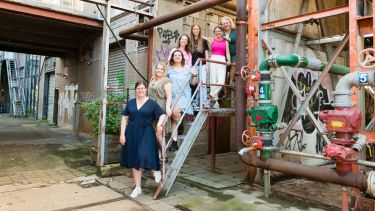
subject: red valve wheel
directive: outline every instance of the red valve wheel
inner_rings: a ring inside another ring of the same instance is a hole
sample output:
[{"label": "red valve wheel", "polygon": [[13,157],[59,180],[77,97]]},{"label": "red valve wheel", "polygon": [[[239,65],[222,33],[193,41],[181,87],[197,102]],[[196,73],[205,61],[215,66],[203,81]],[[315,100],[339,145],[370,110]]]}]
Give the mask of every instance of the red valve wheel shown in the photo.
[{"label": "red valve wheel", "polygon": [[242,133],[242,141],[244,145],[249,146],[250,146],[252,139],[251,141],[251,136],[250,131],[246,130]]},{"label": "red valve wheel", "polygon": [[[358,62],[361,67],[366,69],[370,69],[375,68],[375,49],[373,48],[368,48],[361,51],[358,56]],[[365,56],[364,61],[361,61],[361,57],[364,56]]]},{"label": "red valve wheel", "polygon": [[249,80],[251,76],[249,68],[247,66],[243,66],[241,69],[241,76],[243,80],[247,81]]}]

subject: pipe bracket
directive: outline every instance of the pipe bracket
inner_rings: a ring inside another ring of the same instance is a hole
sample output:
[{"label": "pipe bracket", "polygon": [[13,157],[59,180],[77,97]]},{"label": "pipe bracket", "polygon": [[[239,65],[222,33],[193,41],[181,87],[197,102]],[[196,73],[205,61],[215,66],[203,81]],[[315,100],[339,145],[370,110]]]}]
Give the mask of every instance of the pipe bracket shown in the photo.
[{"label": "pipe bracket", "polygon": [[237,22],[236,20],[236,25],[247,25],[248,24],[247,20],[238,20]]},{"label": "pipe bracket", "polygon": [[321,65],[322,63],[319,59],[313,58],[307,58],[308,62],[306,67],[304,68],[309,69],[315,71],[317,71],[321,69]]},{"label": "pipe bracket", "polygon": [[273,56],[272,54],[268,60],[269,66],[274,68],[278,67],[277,60],[277,58],[278,54],[273,54]]}]

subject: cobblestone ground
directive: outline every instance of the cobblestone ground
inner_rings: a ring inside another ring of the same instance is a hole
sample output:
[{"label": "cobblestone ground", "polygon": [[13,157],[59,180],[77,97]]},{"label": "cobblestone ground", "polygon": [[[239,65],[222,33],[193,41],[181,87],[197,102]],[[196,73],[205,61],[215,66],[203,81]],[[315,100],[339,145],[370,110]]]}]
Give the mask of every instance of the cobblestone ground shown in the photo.
[{"label": "cobblestone ground", "polygon": [[18,118],[12,118],[5,116],[0,116],[0,186],[13,185],[46,185],[67,182],[73,180],[74,178],[86,176],[95,173],[96,169],[90,165],[88,144],[81,139],[72,136],[70,130],[59,129],[54,126],[44,122],[40,122],[33,120]]}]

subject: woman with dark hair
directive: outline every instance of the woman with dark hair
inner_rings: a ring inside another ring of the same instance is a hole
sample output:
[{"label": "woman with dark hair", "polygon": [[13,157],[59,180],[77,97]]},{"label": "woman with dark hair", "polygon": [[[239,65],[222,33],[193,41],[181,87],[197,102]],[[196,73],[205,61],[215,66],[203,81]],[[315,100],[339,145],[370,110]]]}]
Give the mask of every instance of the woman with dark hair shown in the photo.
[{"label": "woman with dark hair", "polygon": [[192,63],[192,61],[191,46],[190,39],[188,35],[185,34],[181,36],[180,37],[177,44],[177,48],[173,48],[170,52],[168,59],[170,62],[172,53],[176,50],[180,50],[183,54],[185,61],[185,65],[189,67],[190,67],[195,64]]},{"label": "woman with dark hair", "polygon": [[[228,42],[224,39],[223,34],[223,30],[220,26],[216,26],[214,29],[215,38],[213,39],[211,47],[212,52],[211,56],[211,60],[223,62],[230,66],[231,63],[231,59],[229,50],[229,46]],[[210,84],[225,84],[226,72],[226,65],[222,64],[214,63],[210,63]],[[211,85],[209,97],[211,100],[211,104],[213,108],[219,108],[218,99],[218,95],[223,86],[215,86]]]},{"label": "woman with dark hair", "polygon": [[135,188],[130,196],[134,198],[141,194],[142,194],[141,184],[142,172],[143,169],[151,169],[156,171],[160,171],[160,165],[157,144],[157,140],[154,127],[153,126],[153,122],[158,119],[157,128],[157,133],[161,134],[163,130],[162,125],[165,115],[164,110],[153,100],[148,98],[146,94],[147,92],[147,84],[143,81],[138,81],[135,86],[136,98],[129,101],[124,110],[120,130],[120,136],[119,141],[122,146],[120,165],[127,168],[132,168],[133,176],[135,184]]},{"label": "woman with dark hair", "polygon": [[[208,53],[209,48],[208,47],[207,40],[203,39],[201,27],[199,25],[195,24],[191,27],[191,35],[190,35],[192,42],[192,64],[194,65],[198,59],[202,58],[203,59],[207,59],[209,58]],[[207,75],[206,62],[202,60],[202,66],[198,65],[198,80],[202,80],[204,84],[205,83],[207,82]],[[202,100],[203,107],[208,107],[207,100],[207,86],[203,84],[202,89],[202,97],[201,102]],[[193,104],[194,106],[198,106],[198,95],[194,98]],[[193,86],[192,89],[192,94],[194,91],[197,86]]]},{"label": "woman with dark hair", "polygon": [[[191,104],[189,104],[191,97],[191,91],[190,86],[186,86],[184,90],[177,103],[175,101],[179,93],[182,89],[186,81],[189,77],[189,74],[193,75],[190,80],[190,84],[194,85],[196,82],[197,74],[195,68],[190,68],[185,65],[185,60],[183,54],[180,50],[175,50],[172,54],[169,63],[170,65],[167,72],[169,77],[172,82],[172,101],[173,101],[172,105],[176,103],[176,107],[172,112],[171,120],[172,118],[172,131],[174,131],[181,116],[180,113],[186,111],[187,114],[193,114],[193,110]],[[173,133],[172,136],[173,141],[171,146],[169,150],[174,151],[178,150],[177,137],[177,133]]]}]

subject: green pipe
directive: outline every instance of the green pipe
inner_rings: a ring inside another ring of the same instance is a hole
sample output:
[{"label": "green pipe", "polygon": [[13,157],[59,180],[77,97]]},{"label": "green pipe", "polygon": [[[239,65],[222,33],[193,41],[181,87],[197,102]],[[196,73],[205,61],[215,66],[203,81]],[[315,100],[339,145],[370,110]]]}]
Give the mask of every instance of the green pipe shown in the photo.
[{"label": "green pipe", "polygon": [[[321,66],[315,69],[311,69],[314,71],[323,71],[327,64],[326,62],[321,62],[320,64],[320,60],[311,58],[301,57],[297,55],[293,54],[285,55],[276,55],[275,58],[267,58],[262,61],[259,67],[260,71],[269,71],[271,67],[271,63],[275,60],[275,67],[287,66],[292,67],[297,67],[304,68],[308,67],[309,64],[312,65],[312,62],[316,62],[319,61],[320,65]],[[331,73],[339,75],[344,75],[349,73],[350,72],[348,67],[343,66],[335,64],[334,63],[330,69],[329,73]]]}]

